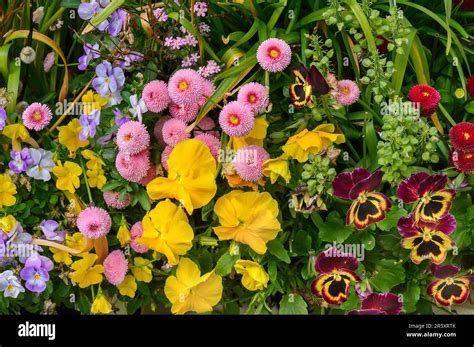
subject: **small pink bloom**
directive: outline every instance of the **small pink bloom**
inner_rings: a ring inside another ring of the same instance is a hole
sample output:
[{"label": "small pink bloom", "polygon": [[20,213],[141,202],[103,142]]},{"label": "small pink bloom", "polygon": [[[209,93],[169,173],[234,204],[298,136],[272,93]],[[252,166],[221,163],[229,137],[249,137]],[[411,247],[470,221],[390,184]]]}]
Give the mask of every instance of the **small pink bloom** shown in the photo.
[{"label": "small pink bloom", "polygon": [[172,117],[180,120],[186,123],[189,123],[194,120],[197,116],[199,112],[199,107],[198,103],[191,104],[187,105],[178,105],[173,102],[171,102],[169,106],[169,110],[170,114]]},{"label": "small pink bloom", "polygon": [[117,155],[115,163],[118,171],[121,176],[125,179],[131,182],[140,182],[144,178],[148,171],[150,167],[149,153],[147,149],[137,154],[132,155],[128,153],[120,151]]},{"label": "small pink bloom", "polygon": [[344,106],[348,106],[354,104],[359,99],[360,95],[360,89],[354,81],[350,80],[342,80],[337,83],[337,93],[336,97],[338,103]]},{"label": "small pink bloom", "polygon": [[129,206],[131,202],[131,196],[128,192],[122,201],[119,200],[120,193],[118,192],[112,192],[108,191],[110,192],[104,192],[103,195],[104,200],[107,205],[107,206],[120,210],[122,210]]},{"label": "small pink bloom", "polygon": [[202,79],[200,75],[195,71],[191,69],[182,69],[175,72],[170,79],[168,85],[168,89],[169,95],[172,101],[179,105],[189,105],[197,102],[201,98],[203,86],[202,85]]},{"label": "small pink bloom", "polygon": [[178,119],[170,119],[164,123],[162,131],[163,137],[164,142],[169,146],[173,147],[180,142],[186,139],[190,138],[190,134],[185,132],[186,127],[187,127],[186,123]]},{"label": "small pink bloom", "polygon": [[160,145],[165,145],[165,143],[163,140],[162,129],[164,124],[167,120],[172,119],[168,116],[167,116],[160,118],[155,124],[154,130],[154,134],[155,138]]},{"label": "small pink bloom", "polygon": [[270,38],[261,43],[257,50],[257,59],[261,67],[265,70],[271,72],[279,72],[285,70],[289,63],[290,65],[292,52],[290,46],[284,41],[280,39],[274,38]]},{"label": "small pink bloom", "polygon": [[110,230],[112,225],[112,221],[110,216],[107,211],[101,208],[91,206],[85,209],[80,213],[76,222],[77,227],[81,233],[86,237],[90,239],[97,239],[101,237],[106,235]]},{"label": "small pink bloom", "polygon": [[161,163],[164,170],[168,171],[168,164],[167,162],[172,151],[173,147],[170,146],[166,146],[162,152],[161,155]]},{"label": "small pink bloom", "polygon": [[212,135],[204,133],[203,134],[197,135],[195,139],[200,141],[207,145],[211,153],[216,160],[218,160],[218,157],[220,149],[220,140],[216,137]]},{"label": "small pink bloom", "polygon": [[149,111],[157,113],[162,111],[167,108],[170,102],[170,98],[168,94],[168,88],[167,84],[163,81],[159,80],[154,80],[145,85],[142,93],[142,97]]},{"label": "small pink bloom", "polygon": [[246,181],[257,181],[263,177],[263,166],[264,162],[270,158],[269,154],[262,147],[255,145],[251,145],[249,146],[243,147],[238,150],[235,157],[233,161],[234,166],[239,176]]},{"label": "small pink bloom", "polygon": [[142,224],[142,222],[136,222],[131,228],[130,232],[131,240],[130,244],[133,250],[138,253],[144,253],[146,252],[150,249],[137,243],[136,240],[137,239],[141,237],[144,231]]},{"label": "small pink bloom", "polygon": [[128,261],[121,250],[115,250],[109,254],[106,258],[103,263],[104,269],[104,273],[106,278],[111,284],[116,285],[122,283],[124,279],[128,269]]},{"label": "small pink bloom", "polygon": [[241,137],[249,133],[253,129],[254,123],[254,116],[250,108],[244,104],[238,101],[234,101],[227,104],[221,111],[219,117],[219,123],[223,131],[230,136],[237,137]]},{"label": "small pink bloom", "polygon": [[239,91],[237,98],[238,101],[248,106],[255,113],[259,113],[265,111],[269,103],[268,93],[265,87],[259,83],[252,82],[243,86]]},{"label": "small pink bloom", "polygon": [[150,144],[150,137],[146,128],[143,124],[137,121],[129,121],[122,125],[119,129],[117,133],[117,144],[120,150],[121,151],[126,152],[130,154],[136,154],[145,150],[149,148]]},{"label": "small pink bloom", "polygon": [[28,106],[24,111],[22,115],[23,122],[26,128],[33,130],[39,131],[48,125],[52,118],[52,113],[50,109],[47,105],[36,102]]}]

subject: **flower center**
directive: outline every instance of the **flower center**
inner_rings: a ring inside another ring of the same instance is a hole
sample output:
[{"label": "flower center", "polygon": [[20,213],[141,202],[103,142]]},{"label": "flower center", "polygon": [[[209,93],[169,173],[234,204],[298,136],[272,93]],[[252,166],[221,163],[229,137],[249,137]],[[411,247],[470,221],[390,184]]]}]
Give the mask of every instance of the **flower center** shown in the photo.
[{"label": "flower center", "polygon": [[466,131],[464,134],[464,139],[467,140],[472,136],[468,133]]},{"label": "flower center", "polygon": [[41,279],[41,276],[37,273],[35,273],[33,277],[35,281],[36,280],[37,281]]},{"label": "flower center", "polygon": [[448,278],[446,281],[447,286],[448,285],[452,285],[454,281],[452,278]]},{"label": "flower center", "polygon": [[430,242],[432,239],[432,233],[429,231],[424,231],[423,234],[423,241],[426,242]]},{"label": "flower center", "polygon": [[128,142],[132,140],[132,134],[130,133],[126,134],[124,137],[124,141]]},{"label": "flower center", "polygon": [[97,231],[98,227],[99,226],[95,224],[91,224],[89,227],[90,231],[95,232],[93,231]]},{"label": "flower center", "polygon": [[35,112],[33,115],[34,120],[38,121],[41,120],[42,116],[41,118],[41,113],[39,112]]},{"label": "flower center", "polygon": [[248,101],[253,104],[254,103],[257,101],[257,98],[255,94],[250,94],[248,97]]},{"label": "flower center", "polygon": [[422,96],[426,97],[430,96],[430,93],[426,91],[425,91],[421,93],[422,95]]},{"label": "flower center", "polygon": [[229,123],[235,126],[240,124],[240,118],[236,115],[230,115],[229,119]]},{"label": "flower center", "polygon": [[473,154],[471,153],[469,153],[465,155],[465,159],[471,159],[473,156]]},{"label": "flower center", "polygon": [[270,57],[275,59],[279,57],[281,54],[281,52],[275,47],[269,49],[269,55]]},{"label": "flower center", "polygon": [[346,96],[348,96],[350,93],[350,88],[347,86],[345,86],[341,88],[340,92]]},{"label": "flower center", "polygon": [[189,87],[189,83],[186,81],[182,81],[178,84],[178,88],[182,91],[186,91]]}]

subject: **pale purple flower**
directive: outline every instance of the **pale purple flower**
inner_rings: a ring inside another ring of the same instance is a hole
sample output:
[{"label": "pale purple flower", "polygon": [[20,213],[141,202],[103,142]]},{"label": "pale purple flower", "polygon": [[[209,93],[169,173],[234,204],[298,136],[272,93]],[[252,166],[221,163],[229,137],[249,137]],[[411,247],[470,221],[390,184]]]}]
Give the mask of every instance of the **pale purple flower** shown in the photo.
[{"label": "pale purple flower", "polygon": [[0,107],[0,132],[5,127],[6,123],[7,115],[5,109],[2,107]]},{"label": "pale purple flower", "polygon": [[91,60],[97,58],[101,55],[97,52],[99,51],[99,44],[97,43],[91,46],[88,42],[83,47],[83,49],[85,53],[83,56],[79,57],[79,62],[78,69],[82,71],[86,70]]},{"label": "pale purple flower", "polygon": [[114,135],[115,134],[107,134],[97,139],[96,141],[99,145],[104,147],[105,146],[111,141]]},{"label": "pale purple flower", "polygon": [[121,95],[120,91],[117,91],[114,93],[109,92],[107,95],[104,96],[107,98],[107,104],[106,106],[108,107],[120,104],[122,101],[123,100]]},{"label": "pale purple flower", "polygon": [[130,113],[131,113],[133,118],[138,118],[139,122],[142,122],[142,114],[148,112],[147,106],[142,98],[138,99],[138,97],[136,94],[130,96],[130,100],[131,108],[129,108]]},{"label": "pale purple flower", "polygon": [[122,57],[116,61],[118,66],[122,68],[127,68],[132,64],[130,63],[141,61],[144,59],[144,55],[141,53],[135,51],[131,51],[131,52]]},{"label": "pale purple flower", "polygon": [[123,71],[120,67],[115,67],[113,68],[111,63],[107,61],[103,61],[101,64],[97,65],[96,69],[96,73],[97,77],[93,80],[92,84],[94,89],[102,96],[106,96],[110,93],[115,93],[121,90],[123,86],[125,81],[125,77]]},{"label": "pale purple flower", "polygon": [[33,162],[26,172],[28,176],[38,180],[48,181],[52,178],[50,173],[55,165],[52,159],[52,152],[42,149],[38,149],[30,148],[28,150]]},{"label": "pale purple flower", "polygon": [[188,34],[189,32],[182,24],[180,27],[180,31],[184,34]]},{"label": "pale purple flower", "polygon": [[65,237],[66,231],[62,230],[59,230],[59,223],[53,220],[43,220],[40,224],[39,226],[45,237],[48,240],[60,242],[63,242]]},{"label": "pale purple flower", "polygon": [[168,20],[168,16],[163,8],[160,7],[160,8],[155,9],[153,12],[154,17],[160,22],[165,22]]},{"label": "pale purple flower", "polygon": [[200,2],[196,2],[194,6],[194,11],[197,16],[201,17],[205,17],[207,12],[207,5],[205,2],[199,1]]},{"label": "pale purple flower", "polygon": [[102,9],[98,2],[94,0],[90,1],[92,2],[84,2],[79,5],[78,10],[79,17],[84,20],[89,20],[101,11]]},{"label": "pale purple flower", "polygon": [[181,65],[183,66],[181,67],[189,67],[196,64],[200,58],[199,53],[193,53],[189,56],[184,58]]},{"label": "pale purple flower", "polygon": [[7,270],[0,274],[0,291],[3,292],[4,297],[17,298],[20,293],[25,291],[25,290],[17,276],[14,275],[13,271]]},{"label": "pale purple flower", "polygon": [[114,37],[115,37],[122,31],[123,25],[126,18],[127,13],[126,11],[122,9],[118,9],[118,10],[112,13],[110,17],[109,25],[108,25],[107,29],[108,33]]},{"label": "pale purple flower", "polygon": [[206,63],[208,64],[205,66],[200,67],[197,72],[203,77],[206,78],[208,78],[215,74],[219,73],[221,70],[221,66],[219,66],[214,60],[210,60]]},{"label": "pale purple flower", "polygon": [[43,62],[43,68],[46,73],[49,72],[54,64],[55,54],[54,52],[49,52],[46,56]]},{"label": "pale purple flower", "polygon": [[49,279],[49,271],[51,271],[53,267],[53,263],[49,258],[36,254],[34,254],[26,260],[24,268],[21,270],[20,275],[21,278],[26,281],[25,284],[26,288],[32,292],[40,294],[39,293],[43,292],[46,288],[46,283]]},{"label": "pale purple flower", "polygon": [[115,116],[115,125],[119,128],[124,124],[131,120],[121,112],[118,108],[114,108],[113,111],[113,112]]},{"label": "pale purple flower", "polygon": [[27,170],[29,167],[33,162],[33,161],[27,148],[23,148],[20,152],[13,150],[9,153],[12,159],[8,164],[10,169],[16,173],[19,174]]},{"label": "pale purple flower", "polygon": [[170,47],[171,49],[178,50],[180,49],[187,44],[187,40],[186,42],[185,38],[179,37],[174,38],[172,37],[168,37],[166,38],[165,39],[164,46],[166,47]]},{"label": "pale purple flower", "polygon": [[184,38],[185,44],[190,46],[194,47],[198,45],[198,40],[191,34],[187,34]]},{"label": "pale purple flower", "polygon": [[79,119],[80,124],[82,127],[82,129],[79,134],[79,138],[82,142],[86,140],[90,137],[94,137],[96,133],[96,129],[97,127],[100,123],[100,111],[98,110],[93,110],[89,115],[85,114],[81,115]]},{"label": "pale purple flower", "polygon": [[199,23],[199,29],[200,33],[205,34],[206,34],[210,33],[211,29],[209,25],[203,22]]}]

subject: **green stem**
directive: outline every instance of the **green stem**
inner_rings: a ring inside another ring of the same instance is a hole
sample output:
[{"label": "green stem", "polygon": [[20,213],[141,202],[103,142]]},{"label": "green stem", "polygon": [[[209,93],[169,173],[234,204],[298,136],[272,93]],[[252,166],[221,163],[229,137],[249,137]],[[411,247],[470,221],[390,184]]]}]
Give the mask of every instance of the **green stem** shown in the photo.
[{"label": "green stem", "polygon": [[89,184],[85,166],[84,164],[84,160],[80,152],[78,155],[80,158],[80,162],[83,173],[84,178],[89,199],[90,204],[94,203],[93,202],[93,200]]}]

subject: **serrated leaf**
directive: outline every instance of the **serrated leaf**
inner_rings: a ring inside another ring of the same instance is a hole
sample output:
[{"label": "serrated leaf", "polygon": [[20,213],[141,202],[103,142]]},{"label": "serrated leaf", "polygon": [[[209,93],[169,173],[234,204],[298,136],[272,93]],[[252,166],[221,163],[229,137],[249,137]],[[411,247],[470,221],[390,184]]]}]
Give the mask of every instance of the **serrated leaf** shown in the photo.
[{"label": "serrated leaf", "polygon": [[345,241],[351,234],[355,229],[351,226],[345,225],[345,223],[340,216],[337,211],[333,211],[329,213],[325,223],[318,221],[315,222],[319,230],[319,237],[322,241],[329,242],[336,242],[341,243]]},{"label": "serrated leaf", "polygon": [[392,259],[381,259],[376,263],[372,278],[371,277],[370,282],[375,289],[380,292],[388,292],[395,286],[404,282],[405,280],[405,271],[403,267],[402,263]]}]

